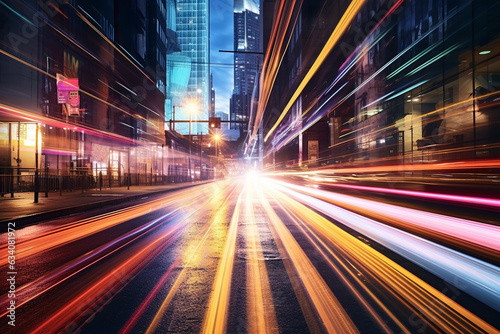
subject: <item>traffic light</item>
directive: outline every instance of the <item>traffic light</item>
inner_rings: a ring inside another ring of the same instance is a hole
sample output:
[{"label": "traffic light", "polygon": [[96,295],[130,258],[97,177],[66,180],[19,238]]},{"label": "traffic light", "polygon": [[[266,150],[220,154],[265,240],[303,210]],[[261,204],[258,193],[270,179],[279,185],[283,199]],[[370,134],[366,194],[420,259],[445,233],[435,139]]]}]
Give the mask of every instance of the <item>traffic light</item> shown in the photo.
[{"label": "traffic light", "polygon": [[220,117],[209,117],[209,125],[210,129],[221,128],[221,121]]}]

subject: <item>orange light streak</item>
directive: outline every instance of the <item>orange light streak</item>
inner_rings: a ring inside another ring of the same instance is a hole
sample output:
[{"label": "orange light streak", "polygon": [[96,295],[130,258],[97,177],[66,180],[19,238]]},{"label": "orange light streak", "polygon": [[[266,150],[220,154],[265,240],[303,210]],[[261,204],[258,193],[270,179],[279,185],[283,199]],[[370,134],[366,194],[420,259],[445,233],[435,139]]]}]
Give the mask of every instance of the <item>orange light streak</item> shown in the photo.
[{"label": "orange light streak", "polygon": [[294,200],[268,187],[265,191],[272,194],[294,215],[312,229],[338,247],[342,252],[342,256],[346,258],[363,272],[369,282],[377,282],[386,287],[385,292],[392,294],[394,300],[398,300],[416,314],[431,327],[438,327],[446,332],[476,332],[480,330],[486,332],[495,332],[494,328],[483,320],[399,265],[360,240],[341,229],[320,215]]},{"label": "orange light streak", "polygon": [[[146,212],[158,210],[168,203],[169,204],[178,203],[180,208],[189,206],[185,203],[186,198],[193,195],[189,192],[176,199],[171,197],[167,198],[163,198],[110,213],[87,219],[82,220],[69,226],[64,226],[53,229],[33,239],[22,241],[17,244],[16,255],[16,259],[22,259],[35,254],[40,254],[49,250],[72,242],[120,224],[131,219],[142,216]],[[5,258],[0,260],[0,266],[7,264],[7,259]],[[7,249],[5,246],[0,249]]]},{"label": "orange light streak", "polygon": [[271,228],[284,246],[284,252],[293,264],[294,268],[319,316],[327,332],[332,333],[359,333],[358,329],[349,317],[344,309],[307,256],[291,233],[273,209],[261,192],[260,201],[268,216]]},{"label": "orange light streak", "polygon": [[154,251],[161,247],[161,243],[169,239],[182,225],[178,224],[166,233],[158,237],[154,240],[125,260],[112,270],[99,279],[73,299],[62,307],[50,317],[40,324],[33,332],[35,334],[53,332],[57,329],[63,328],[76,321],[79,321],[82,314],[86,314],[85,310],[89,310],[94,305],[98,304],[118,287],[125,283],[127,277],[144,263]]}]

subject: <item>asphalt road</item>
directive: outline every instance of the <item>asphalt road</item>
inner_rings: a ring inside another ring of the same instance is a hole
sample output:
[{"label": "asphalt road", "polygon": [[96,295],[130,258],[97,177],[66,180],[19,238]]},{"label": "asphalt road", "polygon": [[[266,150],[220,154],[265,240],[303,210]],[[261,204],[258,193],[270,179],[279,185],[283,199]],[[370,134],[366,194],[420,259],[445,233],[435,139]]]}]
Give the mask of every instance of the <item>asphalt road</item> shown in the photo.
[{"label": "asphalt road", "polygon": [[1,235],[0,271],[5,278],[0,281],[0,333],[57,333],[61,332],[102,333],[327,333],[403,333],[461,332],[474,333],[499,333],[500,283],[498,225],[402,206],[339,191],[334,192],[263,178],[247,176],[191,187],[140,201],[73,215],[13,230]]}]

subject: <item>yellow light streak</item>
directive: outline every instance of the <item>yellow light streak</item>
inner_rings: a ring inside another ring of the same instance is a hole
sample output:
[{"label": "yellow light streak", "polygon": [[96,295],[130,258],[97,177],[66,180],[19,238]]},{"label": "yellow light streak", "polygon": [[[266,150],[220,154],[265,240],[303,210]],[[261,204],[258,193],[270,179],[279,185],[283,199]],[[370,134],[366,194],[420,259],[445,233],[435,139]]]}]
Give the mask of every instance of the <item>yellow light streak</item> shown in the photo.
[{"label": "yellow light streak", "polygon": [[252,201],[255,196],[255,183],[247,182],[247,192],[245,210],[246,208],[246,238],[247,260],[247,278],[246,282],[247,292],[247,314],[248,332],[257,334],[262,333],[271,333],[278,332],[278,326],[274,306],[272,302],[272,295],[263,253],[259,239],[259,234]]},{"label": "yellow light streak", "polygon": [[292,263],[297,274],[307,292],[309,297],[327,332],[332,333],[357,333],[359,332],[355,325],[349,317],[344,309],[314,266],[291,233],[261,193],[260,200],[261,204],[264,208],[270,220],[270,226],[282,243],[285,252]]},{"label": "yellow light streak", "polygon": [[[286,15],[282,16],[284,9],[285,1],[281,1],[278,13],[276,17],[275,23],[273,26],[270,40],[273,44],[273,47],[268,47],[265,57],[263,65],[264,70],[261,74],[260,79],[261,97],[256,115],[254,127],[250,138],[255,138],[261,122],[268,101],[281,64],[291,39],[293,35],[290,35],[288,42],[284,49],[283,45],[286,32],[290,27],[290,23],[294,9],[295,11],[296,0],[287,2],[287,8]],[[295,27],[299,17],[297,15],[295,22],[291,26]],[[297,11],[301,8],[303,1],[299,1],[301,2],[297,7]],[[271,65],[267,66],[270,61]]]},{"label": "yellow light streak", "polygon": [[[268,192],[274,194],[281,204],[312,229],[335,245],[342,251],[342,255],[363,272],[368,282],[376,282],[386,287],[384,291],[392,295],[391,299],[396,300],[405,305],[417,315],[430,327],[438,327],[446,332],[472,332],[483,331],[487,333],[496,332],[495,328],[436,289],[399,265],[360,240],[333,224],[327,219],[287,196],[269,188]],[[393,318],[391,312],[387,314]]]},{"label": "yellow light streak", "polygon": [[208,221],[201,229],[201,231],[205,231],[202,238],[198,241],[193,241],[187,248],[185,264],[168,293],[147,329],[146,334],[155,333],[163,317],[173,298],[178,291],[181,283],[185,283],[185,279],[190,268],[195,265],[199,265],[203,261],[202,256],[203,255],[202,246],[205,245],[209,237],[209,233],[217,226],[225,225],[226,217],[228,206],[227,202],[233,192],[229,192],[229,195],[224,198],[222,192],[219,192],[211,197],[208,206],[211,208],[216,207],[218,209],[212,221]]},{"label": "yellow light streak", "polygon": [[147,329],[145,333],[146,334],[156,333],[157,328],[173,298],[179,289],[180,286],[186,276],[188,272],[188,268],[191,267],[192,263],[197,255],[199,255],[201,247],[206,241],[208,237],[210,228],[209,230],[208,228],[202,238],[188,254],[187,261],[185,265],[179,274],[171,288],[170,288],[168,293]]},{"label": "yellow light streak", "polygon": [[293,104],[313,76],[317,71],[337,42],[351,21],[364,3],[364,0],[353,0],[350,4],[332,33],[319,55],[307,73],[294,93],[276,122],[266,135],[263,141],[266,141],[286,115]]},{"label": "yellow light streak", "polygon": [[202,333],[224,333],[226,328],[227,314],[230,292],[232,275],[236,245],[237,229],[238,221],[240,214],[240,208],[242,200],[242,193],[240,193],[230,222],[228,235],[222,257],[218,266],[214,282],[212,291],[202,326]]},{"label": "yellow light streak", "polygon": [[[367,311],[385,332],[391,332],[390,328],[364,297],[360,293],[352,283],[354,280],[373,300],[405,333],[411,333],[405,326],[383,302],[370,290],[362,279],[362,274],[351,264],[345,262],[343,255],[339,252],[333,249],[319,237],[318,233],[305,223],[310,219],[316,219],[316,216],[311,216],[309,211],[301,208],[294,213],[287,211],[284,205],[291,199],[284,197],[285,201],[281,205],[278,201],[280,207],[284,210],[296,225],[304,234],[310,242],[316,245],[319,252],[330,265],[337,275],[344,283]],[[335,258],[345,271],[349,272],[350,276],[345,275],[341,270],[339,270],[329,257]],[[292,202],[291,205],[297,204]]]}]

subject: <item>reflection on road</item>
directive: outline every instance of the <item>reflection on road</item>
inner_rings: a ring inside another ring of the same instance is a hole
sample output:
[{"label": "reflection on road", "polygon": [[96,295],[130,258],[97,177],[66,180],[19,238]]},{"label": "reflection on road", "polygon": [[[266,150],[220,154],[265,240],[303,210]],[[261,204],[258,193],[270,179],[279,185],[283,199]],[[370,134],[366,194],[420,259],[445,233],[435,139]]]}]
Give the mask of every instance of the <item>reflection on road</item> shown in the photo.
[{"label": "reflection on road", "polygon": [[[213,333],[234,332],[269,333],[289,331],[292,327],[301,331],[338,333],[377,332],[498,332],[498,322],[493,315],[500,310],[500,268],[485,255],[497,256],[500,230],[497,226],[296,185],[254,175],[249,177],[216,182],[178,191],[146,203],[71,223],[38,225],[25,228],[17,241],[17,255],[20,274],[15,299],[18,312],[17,332],[50,333],[65,331],[135,333],[175,332],[188,333],[196,332]],[[2,295],[0,315],[6,320],[8,296]],[[7,264],[2,257],[1,268],[6,273]]]}]

